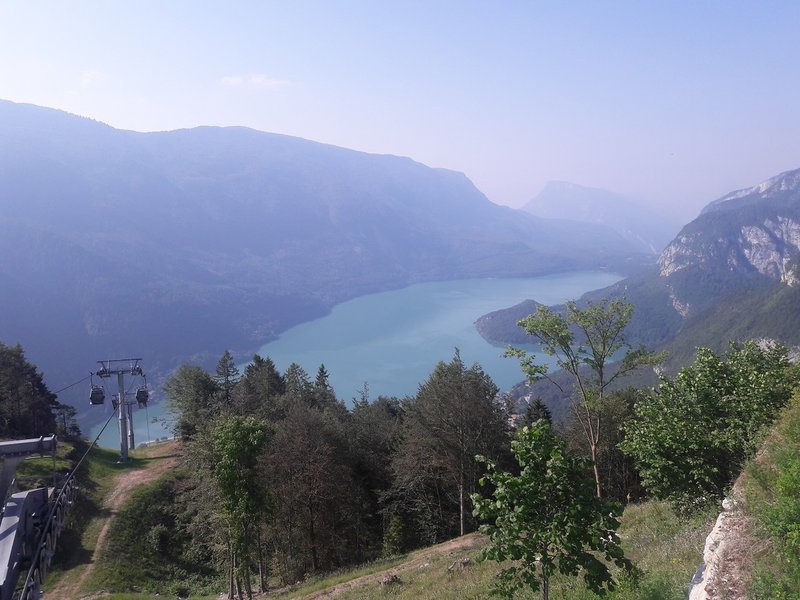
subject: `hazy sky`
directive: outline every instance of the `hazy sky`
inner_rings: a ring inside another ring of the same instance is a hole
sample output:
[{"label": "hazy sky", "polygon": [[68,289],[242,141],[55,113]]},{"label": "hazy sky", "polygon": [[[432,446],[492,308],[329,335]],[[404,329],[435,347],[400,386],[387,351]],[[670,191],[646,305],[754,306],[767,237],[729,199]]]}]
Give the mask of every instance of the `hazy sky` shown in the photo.
[{"label": "hazy sky", "polygon": [[64,1],[0,0],[0,98],[59,108],[127,129],[150,131],[206,125],[242,125],[370,152],[406,155],[428,165],[464,171],[492,201],[518,207],[537,193],[548,180],[555,179],[622,192],[690,219],[709,200],[800,165],[800,2],[594,1],[588,2],[418,1],[326,1],[80,0]]}]

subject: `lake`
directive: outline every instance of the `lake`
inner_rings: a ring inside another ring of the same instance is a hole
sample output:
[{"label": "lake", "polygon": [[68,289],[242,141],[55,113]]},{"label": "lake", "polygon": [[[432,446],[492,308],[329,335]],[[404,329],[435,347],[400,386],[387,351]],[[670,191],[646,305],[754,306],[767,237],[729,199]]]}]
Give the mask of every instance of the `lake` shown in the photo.
[{"label": "lake", "polygon": [[[524,378],[516,360],[503,357],[504,348],[487,343],[477,332],[473,324],[481,315],[531,299],[550,305],[578,297],[587,291],[605,287],[621,279],[617,274],[592,271],[564,273],[533,278],[507,279],[479,279],[417,284],[403,289],[363,296],[336,306],[329,315],[294,327],[260,349],[258,353],[271,358],[282,372],[294,361],[302,366],[313,381],[320,364],[324,364],[330,376],[329,380],[339,398],[349,403],[367,383],[371,397],[413,395],[430,374],[438,361],[449,361],[457,347],[465,364],[479,363],[501,389],[506,390]],[[147,423],[147,419],[165,419],[163,402],[134,412],[136,444],[168,435],[168,423]],[[111,448],[120,446],[117,422],[112,421],[101,438],[100,445]],[[92,433],[92,439],[99,430],[98,426]]]}]

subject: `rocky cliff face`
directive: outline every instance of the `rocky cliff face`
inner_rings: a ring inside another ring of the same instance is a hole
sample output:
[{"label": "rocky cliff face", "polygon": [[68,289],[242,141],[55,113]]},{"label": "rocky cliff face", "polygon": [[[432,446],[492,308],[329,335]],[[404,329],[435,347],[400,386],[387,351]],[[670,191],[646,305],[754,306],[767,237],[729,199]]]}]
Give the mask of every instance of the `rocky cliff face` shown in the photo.
[{"label": "rocky cliff face", "polygon": [[[751,188],[733,192],[709,204],[697,219],[686,226],[661,254],[658,260],[659,274],[669,288],[674,309],[684,317],[693,315],[698,301],[711,300],[721,292],[728,292],[762,277],[788,285],[796,285],[800,280],[797,259],[800,254],[800,169],[782,174]],[[701,289],[709,280],[713,281],[712,289]],[[698,299],[698,288],[703,290]]]},{"label": "rocky cliff face", "polygon": [[800,221],[790,217],[776,215],[775,219],[769,218],[758,224],[743,224],[729,237],[722,237],[709,242],[701,231],[690,235],[679,235],[661,254],[658,261],[661,277],[668,277],[682,269],[695,266],[707,269],[722,267],[731,270],[755,270],[763,275],[790,285],[795,284],[797,276],[792,267],[794,259],[800,251]]},{"label": "rocky cliff face", "polygon": [[[800,310],[795,300],[800,292],[800,169],[779,175],[751,188],[735,191],[711,203],[666,246],[653,269],[628,278],[608,288],[588,293],[582,300],[598,301],[610,297],[623,297],[637,307],[628,330],[629,339],[651,346],[667,344],[680,332],[693,331],[689,352],[698,344],[713,345],[717,340],[724,346],[729,339],[767,335],[788,342],[793,323],[800,322]],[[518,317],[512,308],[487,315],[478,321],[479,332],[493,342],[518,342],[515,324]],[[735,308],[747,305],[747,310]]]}]

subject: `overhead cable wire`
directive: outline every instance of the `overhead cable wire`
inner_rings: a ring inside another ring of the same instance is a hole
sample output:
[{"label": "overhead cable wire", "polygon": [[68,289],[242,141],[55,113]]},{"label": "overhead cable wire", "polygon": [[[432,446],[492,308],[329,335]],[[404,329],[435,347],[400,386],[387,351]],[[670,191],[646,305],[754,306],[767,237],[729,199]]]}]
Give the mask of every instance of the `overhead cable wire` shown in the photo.
[{"label": "overhead cable wire", "polygon": [[[91,450],[95,447],[100,437],[116,413],[116,409],[110,416],[84,454],[65,479],[55,500],[51,506],[58,506],[62,498],[70,488],[71,483],[79,469]],[[51,523],[56,515],[55,510],[51,510],[47,522],[41,527],[42,531],[37,548],[33,555],[34,558],[39,556],[45,547],[47,540],[47,535],[51,528]],[[38,567],[38,560],[32,560],[27,576],[22,588],[24,594],[32,585],[34,574]]]},{"label": "overhead cable wire", "polygon": [[91,378],[92,374],[91,373],[79,381],[78,381],[62,388],[52,393],[56,395],[70,388],[82,383]]}]

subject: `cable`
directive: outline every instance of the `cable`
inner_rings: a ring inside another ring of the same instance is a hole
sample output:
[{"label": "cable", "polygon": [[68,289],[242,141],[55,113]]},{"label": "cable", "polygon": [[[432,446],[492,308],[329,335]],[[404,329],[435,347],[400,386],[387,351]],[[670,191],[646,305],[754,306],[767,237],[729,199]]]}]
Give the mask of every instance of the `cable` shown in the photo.
[{"label": "cable", "polygon": [[[50,525],[56,515],[56,510],[51,510],[47,521],[42,528],[42,532],[39,541],[38,545],[34,553],[32,562],[22,589],[23,596],[32,584],[34,572],[38,567],[38,558],[47,541],[47,535],[51,530]],[[52,505],[54,507],[58,506],[62,501],[62,497],[71,489],[71,482],[85,459],[97,443],[100,437],[116,413],[116,409],[111,415],[79,461],[69,474],[64,481],[56,498]]]},{"label": "cable", "polygon": [[67,480],[71,479],[74,474],[80,467],[83,461],[88,455],[88,454],[94,447],[97,443],[100,437],[111,420],[116,414],[116,410],[114,410],[96,437],[82,457],[74,468],[71,472],[67,479]]},{"label": "cable", "polygon": [[79,384],[84,382],[88,379],[90,379],[92,374],[91,373],[79,381],[76,382],[60,389],[52,393],[55,395]]}]

